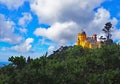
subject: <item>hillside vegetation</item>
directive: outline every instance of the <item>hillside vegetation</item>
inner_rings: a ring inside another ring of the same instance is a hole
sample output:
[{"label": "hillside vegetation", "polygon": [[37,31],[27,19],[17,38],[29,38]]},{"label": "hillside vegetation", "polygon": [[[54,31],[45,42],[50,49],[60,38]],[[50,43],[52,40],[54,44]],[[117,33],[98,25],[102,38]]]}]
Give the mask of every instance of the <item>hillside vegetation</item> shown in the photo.
[{"label": "hillside vegetation", "polygon": [[39,58],[34,59],[34,60],[29,57],[28,57],[27,61],[23,56],[17,56],[15,57],[13,56],[8,59],[8,60],[12,63],[8,65],[0,68],[0,84],[120,84],[120,45],[114,44],[110,45],[105,45],[100,48],[96,49],[83,49],[82,47],[78,46],[61,47],[61,48],[55,51],[54,52],[54,53],[48,56],[47,57],[47,53],[41,57]]}]

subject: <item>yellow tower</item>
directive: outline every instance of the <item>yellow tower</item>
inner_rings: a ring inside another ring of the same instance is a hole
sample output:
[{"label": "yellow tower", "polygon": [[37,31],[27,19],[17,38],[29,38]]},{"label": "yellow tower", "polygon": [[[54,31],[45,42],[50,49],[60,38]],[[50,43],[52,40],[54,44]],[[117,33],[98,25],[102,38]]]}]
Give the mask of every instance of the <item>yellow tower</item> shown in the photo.
[{"label": "yellow tower", "polygon": [[85,32],[84,31],[80,31],[82,32],[78,33],[78,39],[76,43],[76,45],[79,45],[85,48],[92,48],[92,46],[88,40],[87,42],[87,37]]}]

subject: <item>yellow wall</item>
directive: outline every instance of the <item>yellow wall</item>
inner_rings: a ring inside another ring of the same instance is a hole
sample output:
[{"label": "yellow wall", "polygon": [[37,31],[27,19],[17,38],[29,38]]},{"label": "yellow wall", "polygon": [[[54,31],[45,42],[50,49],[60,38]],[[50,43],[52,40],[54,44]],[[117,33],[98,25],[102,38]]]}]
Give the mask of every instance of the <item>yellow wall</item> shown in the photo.
[{"label": "yellow wall", "polygon": [[97,42],[97,38],[94,34],[91,38],[95,40],[95,42],[96,43],[92,44],[87,40],[87,37],[85,33],[79,33],[78,36],[78,40],[76,41],[76,45],[82,46],[84,48],[100,48],[101,46],[101,44],[98,40]]},{"label": "yellow wall", "polygon": [[78,34],[78,39],[81,41],[85,41],[86,39],[86,34]]},{"label": "yellow wall", "polygon": [[87,39],[86,34],[80,34],[79,32],[78,37],[78,39],[76,43],[76,45],[79,45],[85,48],[92,48],[91,44],[87,41]]}]

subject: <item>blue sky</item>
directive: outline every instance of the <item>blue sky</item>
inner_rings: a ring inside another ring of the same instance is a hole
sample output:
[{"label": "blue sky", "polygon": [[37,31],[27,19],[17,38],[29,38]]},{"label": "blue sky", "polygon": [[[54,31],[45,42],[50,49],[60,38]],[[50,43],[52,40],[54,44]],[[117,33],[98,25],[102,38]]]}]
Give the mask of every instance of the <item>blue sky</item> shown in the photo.
[{"label": "blue sky", "polygon": [[61,46],[70,45],[74,45],[77,38],[77,34],[81,29],[85,30],[88,36],[92,35],[92,34],[96,33],[98,36],[103,35],[102,28],[103,28],[105,23],[109,21],[111,21],[114,27],[112,34],[113,35],[112,37],[114,41],[119,42],[120,42],[120,5],[119,7],[120,1],[118,0],[89,0],[39,0],[0,0],[0,52],[0,62],[6,62],[9,57],[12,56],[18,56],[22,55],[26,57],[30,56],[33,58],[39,57],[47,52],[52,53],[53,50],[55,50]]}]

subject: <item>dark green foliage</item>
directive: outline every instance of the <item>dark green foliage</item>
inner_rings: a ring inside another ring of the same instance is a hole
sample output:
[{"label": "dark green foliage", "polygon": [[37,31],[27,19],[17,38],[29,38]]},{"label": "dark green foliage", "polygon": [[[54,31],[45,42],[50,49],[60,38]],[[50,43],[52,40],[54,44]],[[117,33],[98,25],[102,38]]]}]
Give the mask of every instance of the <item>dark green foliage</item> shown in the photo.
[{"label": "dark green foliage", "polygon": [[31,58],[30,59],[30,55],[27,59],[27,63],[29,63],[34,60]]},{"label": "dark green foliage", "polygon": [[114,44],[110,45],[104,45],[100,48],[96,49],[83,49],[82,47],[78,46],[62,47],[49,56],[47,56],[47,53],[41,57],[39,58],[33,59],[35,60],[30,61],[30,56],[27,60],[27,62],[23,56],[17,57],[10,57],[9,60],[13,63],[6,66],[0,68],[0,84],[119,84],[120,82],[120,45]]},{"label": "dark green foliage", "polygon": [[18,68],[20,68],[20,69],[25,66],[26,62],[25,56],[24,58],[23,56],[17,57],[18,56],[14,57],[13,56],[9,58],[8,61],[9,61]]}]

